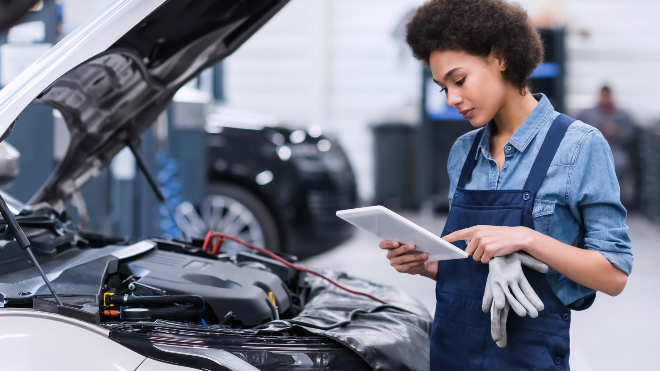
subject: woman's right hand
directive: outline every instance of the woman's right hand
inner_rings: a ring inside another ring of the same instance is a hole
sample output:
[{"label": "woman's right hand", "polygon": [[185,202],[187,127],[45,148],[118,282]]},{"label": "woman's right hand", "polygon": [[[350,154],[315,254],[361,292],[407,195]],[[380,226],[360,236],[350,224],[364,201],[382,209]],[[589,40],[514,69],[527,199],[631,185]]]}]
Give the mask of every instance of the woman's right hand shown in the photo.
[{"label": "woman's right hand", "polygon": [[420,275],[435,279],[437,272],[437,262],[428,262],[428,254],[424,252],[420,252],[416,250],[416,246],[412,244],[400,244],[399,242],[390,240],[384,240],[379,245],[380,248],[384,250],[388,250],[386,257],[390,260],[390,265],[394,267],[399,273],[406,273],[414,275]]}]

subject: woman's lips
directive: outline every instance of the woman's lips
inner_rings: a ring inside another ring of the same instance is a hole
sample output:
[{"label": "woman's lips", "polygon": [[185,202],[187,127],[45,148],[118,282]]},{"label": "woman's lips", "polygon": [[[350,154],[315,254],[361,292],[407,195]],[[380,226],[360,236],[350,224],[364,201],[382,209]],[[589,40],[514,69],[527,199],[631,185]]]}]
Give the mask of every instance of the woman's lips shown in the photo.
[{"label": "woman's lips", "polygon": [[468,120],[472,117],[474,109],[470,109],[462,112],[461,113],[463,117],[463,118]]}]

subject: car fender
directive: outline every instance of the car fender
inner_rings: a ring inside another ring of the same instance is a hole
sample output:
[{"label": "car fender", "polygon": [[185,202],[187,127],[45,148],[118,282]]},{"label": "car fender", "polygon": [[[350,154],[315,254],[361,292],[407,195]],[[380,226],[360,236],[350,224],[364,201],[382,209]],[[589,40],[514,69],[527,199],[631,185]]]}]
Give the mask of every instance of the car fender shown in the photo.
[{"label": "car fender", "polygon": [[[29,309],[0,309],[0,348],[3,354],[0,358],[0,369],[7,370],[36,371],[44,370],[59,371],[89,370],[106,371],[135,370],[145,361],[145,357],[115,342],[108,337],[110,331],[98,326],[56,314],[37,311]],[[180,366],[181,370],[187,369]]]}]

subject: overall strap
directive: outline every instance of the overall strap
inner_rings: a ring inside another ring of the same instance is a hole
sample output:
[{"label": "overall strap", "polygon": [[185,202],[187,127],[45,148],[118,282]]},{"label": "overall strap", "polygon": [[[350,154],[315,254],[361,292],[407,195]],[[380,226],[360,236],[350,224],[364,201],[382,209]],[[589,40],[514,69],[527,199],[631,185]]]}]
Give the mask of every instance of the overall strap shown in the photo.
[{"label": "overall strap", "polygon": [[550,165],[563,138],[568,128],[575,120],[569,117],[564,114],[560,114],[554,121],[548,131],[531,169],[523,189],[528,191],[532,191],[535,196],[542,184]]},{"label": "overall strap", "polygon": [[457,186],[459,188],[464,188],[466,184],[468,178],[472,172],[476,162],[476,153],[485,129],[481,129],[477,134],[475,138],[471,148],[465,161]]}]

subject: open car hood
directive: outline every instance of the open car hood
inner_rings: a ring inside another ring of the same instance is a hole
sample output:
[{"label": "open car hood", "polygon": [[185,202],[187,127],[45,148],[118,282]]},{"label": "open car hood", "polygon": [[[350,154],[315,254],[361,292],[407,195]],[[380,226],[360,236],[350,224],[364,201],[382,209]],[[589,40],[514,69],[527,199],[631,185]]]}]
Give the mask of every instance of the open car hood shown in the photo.
[{"label": "open car hood", "polygon": [[217,63],[232,53],[286,4],[288,0],[117,0],[57,44],[46,54],[0,91],[0,135],[2,140],[8,136],[20,113],[33,101],[49,105],[58,109],[66,120],[71,136],[70,144],[63,161],[29,203],[47,202],[59,210],[72,195],[110,163],[113,157],[131,140],[138,139],[140,134],[152,124],[171,100],[178,89],[205,69]]}]

